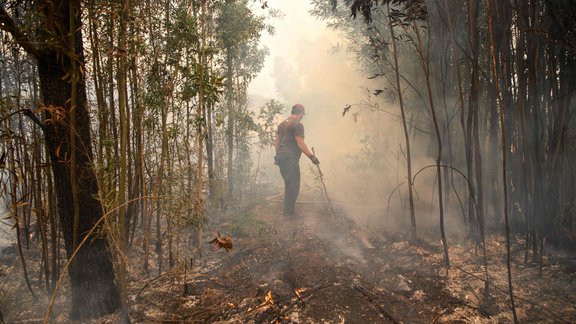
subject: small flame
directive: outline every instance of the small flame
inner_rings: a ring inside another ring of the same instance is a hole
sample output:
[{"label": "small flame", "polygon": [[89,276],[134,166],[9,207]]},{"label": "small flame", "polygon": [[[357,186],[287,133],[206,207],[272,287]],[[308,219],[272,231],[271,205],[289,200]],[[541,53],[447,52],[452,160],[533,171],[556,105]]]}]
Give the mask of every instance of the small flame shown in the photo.
[{"label": "small flame", "polygon": [[301,298],[301,293],[302,293],[308,290],[308,288],[306,288],[302,287],[302,288],[295,289],[294,291],[298,298]]},{"label": "small flame", "polygon": [[265,299],[264,304],[268,303],[272,305],[276,304],[275,303],[273,298],[272,295],[271,291],[269,291],[266,296]]},{"label": "small flame", "polygon": [[275,303],[275,302],[272,296],[272,292],[270,290],[266,295],[264,301],[256,308],[260,308],[267,305],[274,305]]}]

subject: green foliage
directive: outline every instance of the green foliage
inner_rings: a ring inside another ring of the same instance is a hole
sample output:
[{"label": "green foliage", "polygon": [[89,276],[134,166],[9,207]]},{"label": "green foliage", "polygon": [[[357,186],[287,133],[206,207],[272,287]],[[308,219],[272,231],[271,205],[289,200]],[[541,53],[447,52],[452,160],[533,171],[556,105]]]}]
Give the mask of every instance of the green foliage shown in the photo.
[{"label": "green foliage", "polygon": [[179,7],[175,12],[171,19],[168,21],[167,28],[167,47],[168,53],[174,53],[182,50],[191,48],[193,44],[198,44],[200,40],[199,31],[197,25],[198,23],[194,16],[189,16],[185,7]]},{"label": "green foliage", "polygon": [[261,146],[264,147],[272,146],[274,144],[276,131],[276,125],[274,119],[285,110],[286,106],[275,99],[271,99],[263,105],[260,109],[256,122],[258,125],[257,132],[258,130],[259,141]]},{"label": "green foliage", "polygon": [[[394,9],[394,14],[400,19],[407,23],[409,23],[414,20],[418,20],[423,21],[427,19],[427,10],[425,1],[417,0],[344,0],[345,5],[350,7],[350,11],[353,18],[356,19],[358,14],[361,14],[366,22],[371,22],[373,17],[373,13],[378,10],[378,6],[389,5],[400,9]],[[332,7],[336,8],[338,4],[339,0],[330,0]]]},{"label": "green foliage", "polygon": [[[224,77],[217,71],[209,70],[204,67],[204,71],[201,71],[202,66],[197,63],[192,63],[191,65],[181,70],[184,80],[180,94],[183,101],[189,101],[195,97],[198,96],[200,87],[202,86],[205,103],[209,104],[218,102],[225,88]],[[202,81],[201,75],[203,75],[203,79]]]},{"label": "green foliage", "polygon": [[221,32],[219,36],[222,43],[225,48],[233,48],[240,44],[242,44],[251,39],[255,39],[259,38],[260,33],[265,27],[263,18],[254,15],[248,7],[248,1],[244,0],[241,1],[227,2],[224,6],[222,14],[218,19],[219,29]]},{"label": "green foliage", "polygon": [[235,60],[236,64],[235,68],[237,76],[243,78],[245,82],[250,82],[263,67],[265,59],[265,57],[269,54],[269,50],[266,48],[258,48],[256,43],[251,42],[237,47],[237,59]]},{"label": "green foliage", "polygon": [[254,119],[254,113],[246,110],[241,110],[236,113],[235,118],[237,127],[235,139],[236,139],[236,149],[237,153],[236,160],[236,164],[234,172],[234,177],[237,182],[246,186],[250,184],[251,178],[250,170],[252,166],[251,153],[255,135],[258,127]]},{"label": "green foliage", "polygon": [[166,103],[167,88],[165,85],[168,83],[169,79],[167,71],[161,69],[160,64],[156,63],[152,67],[150,71],[146,76],[146,91],[144,95],[144,102],[147,107],[155,110],[165,105]]}]

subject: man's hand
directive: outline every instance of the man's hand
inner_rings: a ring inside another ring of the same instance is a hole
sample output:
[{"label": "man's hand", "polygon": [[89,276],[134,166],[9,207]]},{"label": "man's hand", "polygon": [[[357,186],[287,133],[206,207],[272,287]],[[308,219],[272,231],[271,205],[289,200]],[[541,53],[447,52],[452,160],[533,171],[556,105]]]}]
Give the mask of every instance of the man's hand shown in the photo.
[{"label": "man's hand", "polygon": [[313,164],[317,165],[320,164],[320,163],[317,157],[313,155],[311,157],[310,155],[310,160],[311,160]]}]

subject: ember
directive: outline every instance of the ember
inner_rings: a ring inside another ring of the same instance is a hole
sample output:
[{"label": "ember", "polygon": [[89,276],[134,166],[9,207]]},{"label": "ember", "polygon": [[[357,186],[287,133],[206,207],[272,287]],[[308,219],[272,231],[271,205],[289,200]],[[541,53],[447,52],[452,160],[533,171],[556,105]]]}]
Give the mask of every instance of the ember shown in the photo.
[{"label": "ember", "polygon": [[273,298],[272,295],[271,291],[269,291],[266,296],[264,301],[260,306],[266,305],[267,304],[274,305],[275,303]]},{"label": "ember", "polygon": [[305,287],[297,289],[296,288],[295,292],[300,298],[300,294],[308,290],[308,288],[303,288]]}]

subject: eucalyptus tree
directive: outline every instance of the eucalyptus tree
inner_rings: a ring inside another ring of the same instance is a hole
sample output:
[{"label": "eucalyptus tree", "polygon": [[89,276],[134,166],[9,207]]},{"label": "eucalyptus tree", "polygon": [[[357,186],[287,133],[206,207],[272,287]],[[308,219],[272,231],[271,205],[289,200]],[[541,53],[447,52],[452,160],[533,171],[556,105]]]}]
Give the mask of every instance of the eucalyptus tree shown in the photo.
[{"label": "eucalyptus tree", "polygon": [[[71,280],[72,294],[72,318],[88,318],[116,311],[119,305],[119,295],[115,280],[110,251],[105,237],[98,235],[86,236],[94,231],[103,216],[102,207],[97,199],[98,185],[92,165],[93,159],[85,75],[82,73],[84,62],[83,40],[81,32],[82,9],[79,1],[63,1],[18,3],[10,1],[3,4],[0,11],[1,28],[11,34],[13,38],[37,63],[42,101],[39,106],[44,114],[43,126],[46,144],[53,173],[60,220],[68,257],[74,259],[69,266],[68,272]],[[15,12],[24,13],[25,19],[15,19]]]},{"label": "eucalyptus tree", "polygon": [[234,152],[234,138],[238,138],[238,124],[237,119],[244,103],[248,82],[261,70],[263,63],[263,52],[257,48],[261,32],[265,29],[264,18],[254,14],[249,6],[251,2],[247,0],[226,0],[222,6],[221,13],[217,20],[219,42],[225,51],[226,91],[227,126],[226,131],[227,153],[227,197],[230,202],[234,200],[236,181],[235,177]]}]

